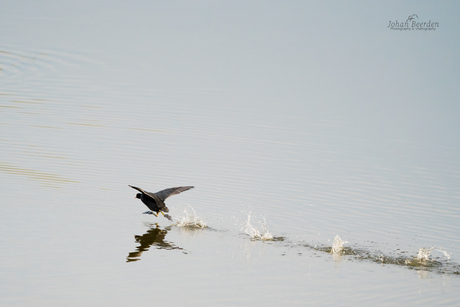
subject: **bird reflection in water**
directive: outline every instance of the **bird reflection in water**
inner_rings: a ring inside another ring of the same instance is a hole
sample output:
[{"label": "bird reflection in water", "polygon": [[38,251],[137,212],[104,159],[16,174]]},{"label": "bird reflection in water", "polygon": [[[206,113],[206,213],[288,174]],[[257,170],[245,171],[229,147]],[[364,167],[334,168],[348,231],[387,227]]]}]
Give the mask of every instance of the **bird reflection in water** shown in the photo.
[{"label": "bird reflection in water", "polygon": [[141,235],[135,235],[135,241],[141,245],[136,247],[136,251],[130,252],[127,258],[127,262],[132,262],[140,260],[141,254],[149,249],[152,245],[159,249],[173,250],[175,249],[184,251],[184,253],[188,253],[184,249],[177,246],[165,240],[165,237],[169,229],[161,229],[157,223],[154,227],[153,225],[145,234]]}]

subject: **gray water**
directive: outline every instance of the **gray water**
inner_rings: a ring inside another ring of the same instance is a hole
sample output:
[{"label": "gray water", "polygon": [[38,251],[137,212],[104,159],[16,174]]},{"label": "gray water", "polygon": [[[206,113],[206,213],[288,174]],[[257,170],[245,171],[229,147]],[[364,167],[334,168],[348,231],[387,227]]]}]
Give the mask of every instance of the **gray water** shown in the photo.
[{"label": "gray water", "polygon": [[[58,1],[0,1],[0,298],[1,306],[127,306],[176,305],[198,306],[375,305],[460,306],[459,288],[460,284],[460,184],[459,25],[457,3],[386,2],[380,3],[238,1],[188,2]],[[154,192],[174,186],[191,185],[196,187],[165,201],[174,220],[141,214],[147,210],[129,184]],[[390,31],[389,21],[403,21],[416,12],[418,21],[439,21],[436,31]]]}]

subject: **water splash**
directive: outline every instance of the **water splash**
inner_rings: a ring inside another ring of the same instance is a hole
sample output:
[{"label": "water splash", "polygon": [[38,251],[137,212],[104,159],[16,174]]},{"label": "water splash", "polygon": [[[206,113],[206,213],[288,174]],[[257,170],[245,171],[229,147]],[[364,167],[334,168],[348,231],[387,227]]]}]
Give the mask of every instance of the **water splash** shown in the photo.
[{"label": "water splash", "polygon": [[440,248],[439,249],[435,249],[432,245],[431,248],[420,248],[420,249],[416,258],[417,260],[422,261],[427,261],[431,260],[430,257],[430,255],[432,251],[437,251],[441,252],[444,256],[445,258],[450,259],[450,254]]},{"label": "water splash", "polygon": [[270,233],[267,225],[265,220],[265,218],[263,222],[259,222],[261,226],[262,231],[259,231],[256,227],[251,224],[251,212],[249,212],[245,230],[246,234],[250,236],[252,238],[250,239],[261,240],[273,240],[274,238],[272,234]]},{"label": "water splash", "polygon": [[341,254],[344,248],[344,244],[349,242],[347,241],[343,241],[337,234],[334,238],[332,248],[330,252],[333,254]]},{"label": "water splash", "polygon": [[[394,265],[406,267],[410,269],[434,272],[444,274],[451,274],[460,275],[460,265],[456,263],[450,262],[450,254],[440,248],[436,250],[434,247],[428,248],[421,248],[417,255],[412,256],[408,255],[404,252],[400,253],[385,254],[377,250],[371,250],[361,247],[344,247],[343,244],[348,242],[341,240],[339,236],[336,236],[332,246],[313,244],[301,244],[304,246],[317,251],[325,252],[331,254],[335,257],[344,257],[348,256],[348,261],[369,261],[385,265]],[[436,251],[441,252],[442,256],[433,256],[431,252]]]},{"label": "water splash", "polygon": [[429,260],[431,251],[435,250],[434,249],[433,245],[432,247],[428,249],[429,248],[420,248],[420,249],[416,258],[417,260],[422,261],[427,261]]},{"label": "water splash", "polygon": [[202,218],[198,217],[194,209],[190,206],[189,206],[192,212],[194,213],[189,213],[185,208],[184,210],[185,216],[181,217],[180,220],[175,223],[175,226],[187,228],[206,228],[208,227]]}]

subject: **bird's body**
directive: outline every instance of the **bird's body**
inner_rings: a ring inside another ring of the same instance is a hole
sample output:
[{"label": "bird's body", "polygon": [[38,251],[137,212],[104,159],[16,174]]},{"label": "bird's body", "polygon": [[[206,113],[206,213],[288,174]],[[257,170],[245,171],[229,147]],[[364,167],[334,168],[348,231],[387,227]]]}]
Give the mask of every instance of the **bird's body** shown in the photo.
[{"label": "bird's body", "polygon": [[164,216],[171,220],[173,219],[168,215],[164,215],[163,211],[164,212],[169,212],[169,210],[166,206],[164,202],[169,196],[175,195],[193,188],[193,186],[175,187],[166,189],[155,193],[147,192],[140,188],[129,185],[132,188],[137,190],[142,193],[136,194],[136,198],[139,198],[151,211],[156,212],[156,217],[161,212]]}]

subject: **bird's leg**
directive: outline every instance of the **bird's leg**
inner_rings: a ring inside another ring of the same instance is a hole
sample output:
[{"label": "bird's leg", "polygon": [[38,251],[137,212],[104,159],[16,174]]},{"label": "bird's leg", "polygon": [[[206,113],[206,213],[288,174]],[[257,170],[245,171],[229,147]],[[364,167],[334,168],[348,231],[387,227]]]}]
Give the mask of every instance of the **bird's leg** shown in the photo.
[{"label": "bird's leg", "polygon": [[161,212],[163,216],[165,216],[163,212],[161,211],[159,212]]}]

